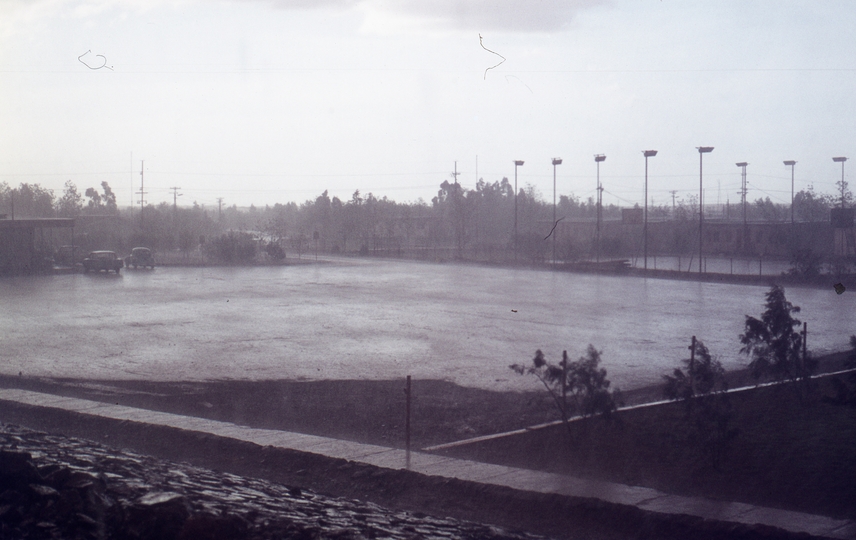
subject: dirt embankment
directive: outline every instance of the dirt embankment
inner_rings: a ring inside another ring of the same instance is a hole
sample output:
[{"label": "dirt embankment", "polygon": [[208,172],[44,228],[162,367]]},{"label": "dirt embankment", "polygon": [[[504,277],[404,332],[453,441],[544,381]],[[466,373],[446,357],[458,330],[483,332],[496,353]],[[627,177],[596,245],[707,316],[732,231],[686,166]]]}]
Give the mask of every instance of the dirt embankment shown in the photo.
[{"label": "dirt embankment", "polygon": [[558,538],[585,538],[604,539],[641,538],[682,539],[687,538],[720,539],[806,538],[767,526],[733,524],[680,515],[665,515],[591,499],[539,494],[439,477],[430,477],[403,470],[384,469],[316,455],[274,448],[165,427],[114,421],[62,411],[4,404],[2,415],[4,421],[23,424],[47,431],[65,433],[167,459],[186,462],[202,467],[312,490],[318,493],[372,502],[388,508],[436,515],[501,526],[513,531],[526,531]]}]

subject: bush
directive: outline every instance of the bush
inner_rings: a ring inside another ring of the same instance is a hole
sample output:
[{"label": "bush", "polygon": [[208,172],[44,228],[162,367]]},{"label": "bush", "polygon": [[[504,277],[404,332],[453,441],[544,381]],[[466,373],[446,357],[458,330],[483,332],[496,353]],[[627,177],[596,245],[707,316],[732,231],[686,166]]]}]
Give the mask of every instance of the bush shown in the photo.
[{"label": "bush", "polygon": [[712,467],[718,470],[733,440],[740,432],[732,426],[734,415],[728,395],[724,369],[719,361],[714,359],[702,341],[695,339],[692,359],[683,360],[687,371],[676,368],[672,375],[663,376],[665,381],[664,394],[667,399],[682,401],[685,407],[685,434],[688,442],[693,443],[700,448]]},{"label": "bush", "polygon": [[218,262],[226,264],[248,264],[252,263],[256,256],[257,244],[255,237],[251,234],[244,232],[237,232],[232,231],[222,235],[205,244],[206,255]]},{"label": "bush", "polygon": [[570,427],[568,423],[571,417],[578,415],[584,417],[599,415],[608,416],[617,409],[621,401],[619,389],[609,390],[610,382],[607,378],[607,370],[599,367],[601,353],[590,344],[587,349],[586,354],[575,362],[569,362],[567,352],[563,350],[562,361],[558,364],[549,364],[541,350],[537,350],[530,366],[515,364],[508,366],[520,375],[528,374],[536,376],[553,399],[570,434]]},{"label": "bush", "polygon": [[285,252],[279,244],[274,242],[269,242],[265,248],[267,253],[272,260],[277,262],[281,261],[286,258]]},{"label": "bush", "polygon": [[823,257],[810,249],[798,249],[793,252],[790,261],[791,267],[786,274],[799,277],[813,278],[819,276],[823,260]]}]

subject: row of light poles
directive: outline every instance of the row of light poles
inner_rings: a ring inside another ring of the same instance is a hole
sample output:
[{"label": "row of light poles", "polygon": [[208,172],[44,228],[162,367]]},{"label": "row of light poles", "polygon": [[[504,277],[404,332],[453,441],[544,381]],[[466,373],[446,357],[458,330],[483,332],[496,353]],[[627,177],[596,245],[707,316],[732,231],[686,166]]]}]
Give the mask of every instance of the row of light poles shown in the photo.
[{"label": "row of light poles", "polygon": [[[699,273],[703,273],[703,154],[713,152],[714,147],[697,146],[699,154],[699,178],[700,182],[699,195]],[[644,150],[645,165],[643,245],[644,269],[647,270],[648,206],[648,158],[657,156],[658,150]],[[595,154],[594,159],[597,166],[597,184],[596,259],[599,263],[600,248],[601,208],[603,189],[600,182],[599,173],[600,163],[606,160],[606,156],[602,154]],[[556,238],[555,229],[557,225],[556,172],[556,166],[562,164],[562,158],[552,158],[553,170],[553,238],[552,261],[556,262]],[[518,168],[524,164],[524,160],[515,160],[515,181],[514,185],[515,197],[514,235],[515,259],[517,261],[518,241],[518,197],[517,178]],[[747,162],[739,162],[735,164],[742,169],[742,197],[744,220],[744,228],[748,226],[746,210],[746,196],[747,192],[746,173]],[[791,167],[792,184],[791,203],[791,224],[795,224],[794,211],[794,167],[797,162],[793,160],[784,160],[784,165]],[[833,161],[842,163],[841,204],[844,208],[844,163],[849,159],[845,157],[832,157]]]}]

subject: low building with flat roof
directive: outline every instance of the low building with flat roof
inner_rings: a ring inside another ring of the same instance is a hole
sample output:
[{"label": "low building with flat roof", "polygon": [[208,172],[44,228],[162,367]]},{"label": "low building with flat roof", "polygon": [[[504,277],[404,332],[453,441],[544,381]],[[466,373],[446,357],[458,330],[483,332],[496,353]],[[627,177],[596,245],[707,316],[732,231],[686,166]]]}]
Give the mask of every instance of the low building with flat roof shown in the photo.
[{"label": "low building with flat roof", "polygon": [[45,231],[56,229],[71,229],[72,240],[75,220],[66,218],[10,219],[0,219],[0,274],[8,275],[29,274],[47,272],[52,270],[51,251],[45,248],[50,244],[45,239]]}]

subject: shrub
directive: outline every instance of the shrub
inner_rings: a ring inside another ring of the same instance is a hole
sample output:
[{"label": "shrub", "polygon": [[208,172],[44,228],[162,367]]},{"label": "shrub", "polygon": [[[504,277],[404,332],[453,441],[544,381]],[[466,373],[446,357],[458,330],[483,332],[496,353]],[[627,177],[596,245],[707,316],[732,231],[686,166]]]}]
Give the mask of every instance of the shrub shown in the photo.
[{"label": "shrub", "polygon": [[611,390],[606,369],[599,367],[602,353],[589,344],[585,355],[574,362],[569,362],[567,351],[563,351],[561,363],[557,364],[549,364],[541,350],[537,350],[530,366],[515,364],[508,366],[520,375],[528,374],[537,377],[553,399],[570,434],[569,420],[574,416],[589,417],[595,415],[609,416],[620,404],[620,390],[616,389]]},{"label": "shrub", "polygon": [[710,465],[718,470],[733,440],[740,432],[732,426],[734,415],[728,395],[724,369],[719,361],[713,358],[701,340],[693,340],[693,357],[684,360],[686,372],[679,368],[674,369],[673,375],[664,376],[665,383],[664,394],[667,399],[682,401],[685,407],[685,434],[688,442],[693,443],[700,449]]}]

